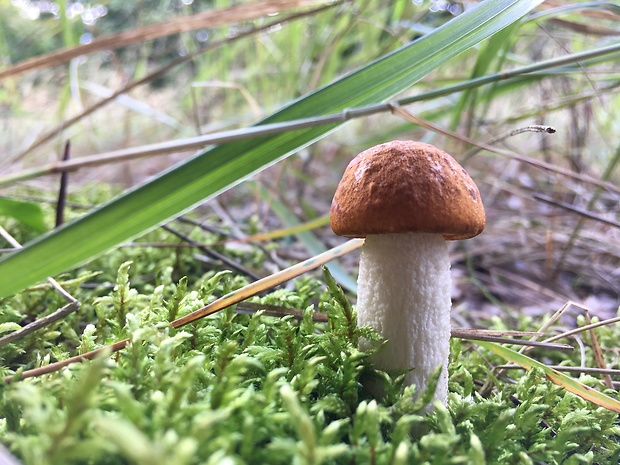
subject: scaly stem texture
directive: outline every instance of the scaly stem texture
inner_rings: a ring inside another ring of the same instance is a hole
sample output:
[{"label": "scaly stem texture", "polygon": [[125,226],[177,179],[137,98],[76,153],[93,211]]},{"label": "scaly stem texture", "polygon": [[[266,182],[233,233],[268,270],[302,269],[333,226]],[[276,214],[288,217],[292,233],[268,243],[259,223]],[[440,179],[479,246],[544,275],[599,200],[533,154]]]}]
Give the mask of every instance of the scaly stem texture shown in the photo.
[{"label": "scaly stem texture", "polygon": [[[447,395],[447,367],[449,355],[450,323],[450,265],[446,241],[438,234],[400,234],[368,235],[362,249],[358,282],[358,295],[357,308],[359,324],[373,327],[389,342],[376,356],[375,365],[385,371],[412,369],[407,375],[407,383],[416,385],[418,393],[424,390],[430,377],[439,365],[444,366],[434,398],[445,403]],[[367,347],[368,342],[363,340],[361,344],[363,349]]]}]

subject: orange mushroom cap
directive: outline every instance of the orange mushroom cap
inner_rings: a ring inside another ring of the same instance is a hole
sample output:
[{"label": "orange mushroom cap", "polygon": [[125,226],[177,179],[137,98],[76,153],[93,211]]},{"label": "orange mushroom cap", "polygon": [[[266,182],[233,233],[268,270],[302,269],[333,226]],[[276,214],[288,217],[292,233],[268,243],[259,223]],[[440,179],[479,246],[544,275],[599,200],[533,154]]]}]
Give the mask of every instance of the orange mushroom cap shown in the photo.
[{"label": "orange mushroom cap", "polygon": [[410,141],[392,141],[371,148],[361,153],[350,162],[337,188],[331,207],[331,227],[335,234],[350,237],[364,237],[369,234],[381,234],[414,232],[442,234],[446,240],[457,240],[470,238],[482,233],[486,221],[484,209],[478,188],[467,172],[447,153],[429,144]]}]

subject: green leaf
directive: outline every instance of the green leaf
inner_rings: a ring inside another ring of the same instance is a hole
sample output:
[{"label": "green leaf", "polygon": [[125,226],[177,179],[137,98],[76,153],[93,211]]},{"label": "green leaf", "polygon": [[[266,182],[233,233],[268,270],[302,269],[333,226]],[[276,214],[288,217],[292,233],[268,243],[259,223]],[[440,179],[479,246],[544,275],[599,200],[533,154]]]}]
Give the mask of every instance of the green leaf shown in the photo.
[{"label": "green leaf", "polygon": [[[19,291],[32,284],[82,263],[108,249],[133,238],[151,229],[232,187],[252,175],[321,138],[337,128],[339,123],[248,140],[232,142],[215,147],[166,172],[154,180],[131,191],[96,209],[87,215],[33,241],[20,250],[0,259],[0,276],[11,276],[0,281],[0,298]],[[518,20],[544,0],[487,0],[423,37],[318,90],[300,98],[258,124],[272,123],[327,114],[351,108],[383,102],[408,89],[411,85],[455,56]]]},{"label": "green leaf", "polygon": [[44,232],[46,228],[43,212],[39,205],[30,202],[26,202],[7,198],[0,198],[0,216],[10,217],[40,233]]},{"label": "green leaf", "polygon": [[0,334],[2,334],[8,332],[18,331],[22,329],[20,325],[16,323],[8,322],[0,324]]},{"label": "green leaf", "polygon": [[[520,27],[520,23],[515,23],[496,34],[492,40],[486,42],[485,46],[480,49],[477,59],[472,71],[471,80],[485,75],[495,60],[497,61],[496,68],[499,69],[505,58],[505,51],[512,42],[515,34]],[[474,118],[474,110],[477,105],[478,92],[478,88],[471,88],[464,91],[458,100],[451,125],[452,131],[456,130],[460,120],[464,115],[468,118]],[[469,107],[466,112],[467,105]]]},{"label": "green leaf", "polygon": [[[277,199],[269,196],[269,194],[264,187],[260,186],[260,194],[263,199],[269,201],[271,209],[287,228],[295,228],[300,226],[300,222],[292,212],[281,202]],[[305,245],[307,250],[313,255],[317,255],[326,251],[326,248],[317,236],[310,231],[300,231],[295,234],[301,242]],[[335,262],[327,266],[330,272],[344,288],[354,293],[357,293],[357,285],[355,280],[351,278],[345,269]]]}]

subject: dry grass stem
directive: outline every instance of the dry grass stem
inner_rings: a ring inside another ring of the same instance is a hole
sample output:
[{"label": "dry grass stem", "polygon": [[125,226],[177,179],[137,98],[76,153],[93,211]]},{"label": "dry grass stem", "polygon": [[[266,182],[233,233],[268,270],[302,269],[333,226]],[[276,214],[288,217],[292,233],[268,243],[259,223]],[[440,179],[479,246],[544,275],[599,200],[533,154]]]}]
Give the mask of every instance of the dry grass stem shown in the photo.
[{"label": "dry grass stem", "polygon": [[[48,315],[40,318],[25,326],[19,330],[8,334],[0,338],[0,347],[16,341],[39,329],[51,324],[56,321],[63,318],[79,309],[80,305],[78,301],[59,284],[55,279],[48,277],[47,281],[55,290],[61,294],[68,304]],[[0,235],[16,249],[23,247],[0,225]]]},{"label": "dry grass stem", "polygon": [[[323,253],[262,279],[247,285],[220,298],[206,306],[171,322],[172,328],[178,328],[220,311],[260,293],[299,276],[304,273],[317,268],[332,260],[348,253],[360,247],[365,242],[361,239],[352,239]],[[99,348],[89,352],[38,368],[22,372],[12,376],[4,377],[5,382],[10,382],[14,380],[37,376],[54,372],[71,364],[93,359],[101,354],[109,354],[120,350],[126,347],[130,340],[125,339],[105,347]]]},{"label": "dry grass stem", "polygon": [[440,127],[413,115],[395,102],[391,107],[392,113],[419,126],[429,130],[449,137],[456,140],[475,146],[479,148],[535,167],[540,169],[562,175],[572,179],[577,180],[601,187],[613,192],[620,193],[620,187],[614,185],[608,182],[598,180],[586,175],[581,174],[574,171],[562,168],[555,165],[486,144],[477,142],[471,139]]},{"label": "dry grass stem", "polygon": [[[596,334],[592,328],[588,332],[591,342],[594,358],[597,364],[599,369],[606,369],[607,367],[604,357],[597,338]],[[607,387],[611,389],[613,388],[613,383],[611,378],[607,373],[603,378]],[[590,313],[586,307],[584,310],[584,314],[587,325],[591,325],[592,323],[590,316]]]},{"label": "dry grass stem", "polygon": [[[122,95],[138,87],[148,83],[168,73],[180,65],[191,61],[205,53],[240,39],[268,30],[274,26],[315,14],[333,6],[335,3],[312,10],[290,15],[264,25],[246,30],[226,39],[214,42],[199,50],[177,59],[137,80],[126,84],[121,88],[100,101],[92,105],[73,117],[66,120],[44,134],[38,137],[22,152],[15,157],[16,161],[28,155],[42,145],[55,139],[65,130],[102,108]],[[165,152],[159,152],[151,153],[147,152],[139,155],[132,152],[125,154],[123,150],[108,159],[106,154],[93,155],[89,157],[102,157],[100,162],[95,163],[95,165],[117,162],[147,156],[169,154],[183,149],[182,143],[179,148]],[[48,172],[59,172],[77,169],[82,166],[69,166],[63,170],[61,164],[55,169],[56,163],[45,167],[36,169],[44,175]],[[197,147],[190,147],[184,149],[196,148],[202,148],[204,144]]]},{"label": "dry grass stem", "polygon": [[96,39],[89,43],[74,47],[62,49],[58,51],[30,59],[0,71],[0,80],[15,76],[36,69],[47,68],[68,62],[77,57],[98,51],[115,49],[137,43],[141,43],[161,37],[204,28],[210,28],[233,24],[251,20],[292,9],[320,3],[316,0],[264,0],[255,2],[250,5],[245,4],[214,10],[210,10],[190,16],[185,16],[142,27],[137,27],[130,30]]},{"label": "dry grass stem", "polygon": [[616,221],[574,206],[551,198],[547,196],[541,194],[533,193],[532,197],[548,204],[556,206],[563,209],[579,215],[585,218],[594,220],[608,225],[616,228],[620,228],[620,222]]},{"label": "dry grass stem", "polygon": [[555,344],[550,346],[548,342],[541,342],[530,340],[523,340],[484,334],[484,330],[474,330],[477,332],[473,332],[467,329],[452,328],[451,332],[451,336],[466,340],[473,340],[493,342],[503,344],[512,344],[525,346],[521,350],[527,348],[542,347],[555,350],[573,350],[572,346],[563,344],[559,345]]},{"label": "dry grass stem", "polygon": [[546,342],[550,342],[577,334],[586,331],[603,326],[606,326],[620,322],[620,317],[616,317],[604,320],[584,326],[568,331],[562,333],[544,340]]},{"label": "dry grass stem", "polygon": [[[548,368],[563,372],[580,373],[597,374],[607,376],[612,375],[616,376],[620,376],[620,370],[616,369],[601,368],[583,367],[570,366],[558,365],[546,365]],[[496,370],[511,370],[515,369],[524,370],[525,368],[517,365],[509,364],[504,365],[499,365],[493,368]],[[613,386],[607,386],[613,389]]]},{"label": "dry grass stem", "polygon": [[19,330],[8,334],[0,338],[0,347],[1,347],[14,342],[32,333],[37,330],[53,323],[65,317],[79,309],[79,302],[75,300],[46,316],[40,318],[30,323]]},{"label": "dry grass stem", "polygon": [[[527,342],[536,343],[539,338],[539,334],[545,334],[548,329],[563,315],[570,306],[572,302],[568,302],[554,313],[539,329],[536,335],[535,335]],[[495,379],[488,379],[481,388],[479,392],[483,397],[489,394],[495,383]],[[517,352],[521,354],[524,353],[533,346],[524,346]],[[500,369],[495,376],[498,377],[502,375],[504,371]],[[545,340],[544,343],[549,343],[549,340]],[[516,364],[507,364],[512,365],[517,366]]]}]

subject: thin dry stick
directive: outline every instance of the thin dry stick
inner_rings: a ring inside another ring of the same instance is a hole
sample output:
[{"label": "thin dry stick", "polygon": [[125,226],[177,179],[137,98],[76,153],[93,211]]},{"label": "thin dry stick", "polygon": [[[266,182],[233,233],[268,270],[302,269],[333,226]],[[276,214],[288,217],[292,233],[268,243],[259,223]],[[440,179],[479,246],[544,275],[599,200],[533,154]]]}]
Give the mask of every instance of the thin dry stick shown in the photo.
[{"label": "thin dry stick", "polygon": [[[555,321],[557,321],[566,311],[573,303],[569,301],[565,304],[558,310],[554,313],[548,321],[542,325],[538,332],[544,334]],[[494,384],[493,379],[488,379],[481,388],[479,392],[483,397],[487,396],[490,392]],[[539,337],[538,335],[534,335],[529,342],[535,342]],[[518,351],[519,353],[523,353],[529,348],[525,346]],[[500,376],[503,372],[503,370],[499,370],[496,375],[496,378]],[[551,342],[548,340],[542,341],[546,343]],[[508,365],[514,365],[513,363]]]},{"label": "thin dry stick", "polygon": [[521,349],[532,347],[542,347],[557,350],[573,350],[572,346],[563,344],[561,345],[549,345],[549,343],[530,340],[522,340],[490,335],[486,335],[480,330],[476,330],[475,333],[464,328],[463,329],[455,328],[451,330],[451,336],[457,338],[468,340],[474,340],[494,342],[504,344],[512,344],[525,346]]},{"label": "thin dry stick", "polygon": [[559,174],[573,179],[578,180],[602,187],[614,192],[620,192],[620,188],[608,182],[602,181],[565,169],[556,166],[552,164],[541,161],[487,144],[477,142],[472,139],[460,135],[435,125],[412,114],[406,110],[397,103],[390,103],[392,113],[426,129],[472,145],[484,150],[504,156],[535,167],[543,170]]},{"label": "thin dry stick", "polygon": [[204,254],[213,259],[218,260],[239,273],[254,280],[259,280],[260,276],[238,263],[212,249],[198,243],[194,241],[188,236],[167,225],[163,225],[162,228],[167,231],[197,248],[203,252]]},{"label": "thin dry stick", "polygon": [[567,337],[586,331],[599,327],[614,324],[620,322],[620,317],[615,317],[610,319],[604,320],[584,326],[568,331],[562,333],[552,337],[545,339],[544,343],[545,342],[551,342],[563,338]]},{"label": "thin dry stick", "polygon": [[[76,299],[63,289],[57,281],[50,277],[48,277],[47,280],[69,303],[76,302]],[[17,241],[0,225],[0,235],[11,245],[15,248],[22,248],[21,244]]]},{"label": "thin dry stick", "polygon": [[32,322],[18,330],[8,334],[0,338],[0,347],[16,341],[32,333],[37,330],[63,318],[76,311],[79,307],[79,304],[76,299],[75,301],[69,303],[59,309],[48,315],[40,318]]},{"label": "thin dry stick", "polygon": [[[360,247],[365,242],[361,239],[352,239],[345,243],[263,279],[259,280],[226,295],[208,305],[174,321],[170,324],[176,329],[242,301],[267,289],[274,287],[309,271],[317,268],[334,259],[344,255]],[[125,339],[108,346],[104,347],[35,369],[25,371],[12,376],[4,377],[5,382],[48,374],[74,363],[90,360],[102,354],[109,354],[120,350],[126,347],[130,340]]]},{"label": "thin dry stick", "polygon": [[342,245],[338,246],[309,259],[298,264],[259,280],[240,289],[232,292],[212,303],[172,322],[172,326],[176,328],[180,327],[207,316],[248,298],[258,293],[294,278],[306,272],[314,269],[334,259],[352,251],[360,247],[364,243],[363,239],[352,239]]},{"label": "thin dry stick", "polygon": [[591,219],[620,229],[620,222],[609,219],[580,208],[571,205],[564,202],[558,201],[547,196],[535,193],[531,196],[535,199],[546,203],[552,205],[556,206],[586,218]]},{"label": "thin dry stick", "polygon": [[[601,350],[596,334],[592,328],[587,332],[590,336],[594,358],[597,364],[599,369],[607,369],[606,363]],[[605,383],[608,388],[613,389],[613,382],[611,378],[608,374],[605,374],[603,378]],[[591,320],[589,310],[585,307],[584,311],[586,323],[591,326]]]}]

